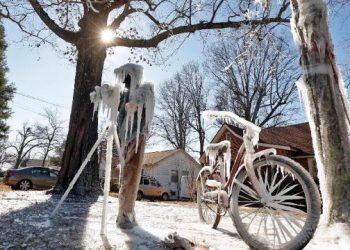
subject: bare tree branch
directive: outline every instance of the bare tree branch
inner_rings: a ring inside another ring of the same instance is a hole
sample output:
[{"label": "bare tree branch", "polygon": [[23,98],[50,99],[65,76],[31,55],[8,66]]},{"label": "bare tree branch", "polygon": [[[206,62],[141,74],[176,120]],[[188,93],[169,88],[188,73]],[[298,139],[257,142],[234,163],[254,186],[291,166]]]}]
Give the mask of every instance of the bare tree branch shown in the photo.
[{"label": "bare tree branch", "polygon": [[64,29],[54,22],[44,10],[41,5],[37,0],[28,0],[31,5],[37,14],[49,29],[59,37],[65,41],[74,44],[76,44],[77,37],[77,33],[67,30]]}]

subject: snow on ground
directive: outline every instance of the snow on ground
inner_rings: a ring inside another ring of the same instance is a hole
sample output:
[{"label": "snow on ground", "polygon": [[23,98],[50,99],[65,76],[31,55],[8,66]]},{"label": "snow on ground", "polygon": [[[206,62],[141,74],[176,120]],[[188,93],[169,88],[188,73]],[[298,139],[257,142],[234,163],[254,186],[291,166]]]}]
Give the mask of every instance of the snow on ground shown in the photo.
[{"label": "snow on ground", "polygon": [[[107,227],[108,233],[106,237],[100,237],[100,226],[103,197],[86,200],[68,198],[54,218],[49,217],[60,197],[49,196],[39,191],[23,192],[17,191],[15,192],[0,192],[0,249],[16,249],[23,248],[46,249],[138,249],[142,250],[151,249],[165,249],[164,240],[170,233],[176,232],[181,236],[202,246],[202,249],[249,249],[240,238],[235,229],[230,218],[226,217],[221,221],[217,230],[212,229],[207,225],[200,222],[195,207],[166,203],[141,201],[136,203],[136,212],[139,225],[132,230],[121,230],[115,227],[115,223],[118,204],[117,198],[110,197],[108,205],[108,223]],[[341,225],[337,225],[325,235],[323,228],[306,248],[310,250],[317,249],[350,249],[349,239],[350,233]]]}]

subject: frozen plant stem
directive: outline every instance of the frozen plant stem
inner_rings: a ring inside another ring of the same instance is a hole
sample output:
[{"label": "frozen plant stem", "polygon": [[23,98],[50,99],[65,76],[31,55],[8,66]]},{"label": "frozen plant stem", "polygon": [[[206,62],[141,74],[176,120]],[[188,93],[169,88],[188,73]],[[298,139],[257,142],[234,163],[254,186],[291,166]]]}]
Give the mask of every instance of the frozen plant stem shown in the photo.
[{"label": "frozen plant stem", "polygon": [[77,172],[73,179],[69,185],[69,186],[62,197],[52,213],[51,216],[54,216],[59,208],[62,204],[75,184],[85,167],[90,160],[92,155],[95,151],[101,142],[109,128],[106,128],[101,134],[97,141],[96,141],[94,145],[88,154],[86,158]]},{"label": "frozen plant stem", "polygon": [[105,177],[104,186],[104,194],[103,207],[102,216],[101,229],[101,233],[102,235],[106,235],[106,221],[107,211],[106,213],[107,207],[108,198],[110,187],[111,166],[112,160],[112,155],[113,143],[115,126],[116,125],[112,124],[108,132],[107,144],[106,155]]}]

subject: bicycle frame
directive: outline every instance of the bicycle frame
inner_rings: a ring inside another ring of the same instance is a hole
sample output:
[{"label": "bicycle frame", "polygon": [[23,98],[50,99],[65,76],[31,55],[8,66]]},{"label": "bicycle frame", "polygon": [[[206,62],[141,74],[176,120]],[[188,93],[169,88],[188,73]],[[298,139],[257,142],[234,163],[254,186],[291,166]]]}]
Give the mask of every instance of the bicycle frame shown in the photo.
[{"label": "bicycle frame", "polygon": [[[254,190],[261,198],[267,198],[268,194],[265,189],[261,186],[257,176],[256,176],[253,164],[255,160],[263,156],[267,157],[272,154],[275,155],[277,154],[276,149],[272,148],[259,151],[260,152],[255,152],[254,146],[250,137],[244,132],[243,138],[243,142],[239,149],[235,159],[234,164],[231,170],[227,180],[222,190],[226,191],[229,197],[231,196],[232,186],[235,184],[242,186],[244,184],[237,182],[236,177],[243,168],[245,168],[250,179]],[[199,176],[201,179],[201,173],[205,171],[209,171],[212,175],[220,166],[220,164],[217,160],[212,167],[205,167],[200,171]],[[225,181],[227,176],[224,176]]]},{"label": "bicycle frame", "polygon": [[[255,173],[253,164],[255,160],[263,156],[267,157],[272,154],[275,155],[277,154],[276,149],[272,148],[263,150],[256,153],[251,140],[245,133],[243,137],[243,142],[239,149],[235,159],[234,164],[231,170],[226,183],[225,184],[223,189],[227,191],[228,195],[231,196],[231,192],[233,184],[237,182],[236,177],[243,168],[245,168],[250,179],[252,183],[253,188],[257,193],[260,197],[264,198],[268,195],[265,189],[261,186],[259,181]],[[239,185],[243,185],[240,182]]]}]

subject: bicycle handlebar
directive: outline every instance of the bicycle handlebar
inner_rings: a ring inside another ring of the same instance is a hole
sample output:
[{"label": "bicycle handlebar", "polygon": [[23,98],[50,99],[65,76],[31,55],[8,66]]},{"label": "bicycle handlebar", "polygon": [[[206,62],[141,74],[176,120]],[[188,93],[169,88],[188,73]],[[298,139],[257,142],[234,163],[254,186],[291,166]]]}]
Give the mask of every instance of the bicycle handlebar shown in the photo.
[{"label": "bicycle handlebar", "polygon": [[202,113],[203,117],[209,120],[216,120],[221,119],[225,121],[223,122],[233,122],[242,125],[246,130],[246,134],[247,134],[252,137],[251,140],[252,140],[254,145],[258,142],[259,138],[259,134],[261,130],[262,129],[251,122],[250,122],[241,117],[240,117],[232,112],[226,111],[217,111],[207,110]]}]

